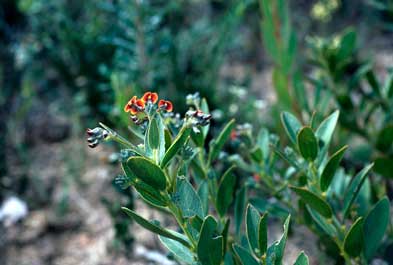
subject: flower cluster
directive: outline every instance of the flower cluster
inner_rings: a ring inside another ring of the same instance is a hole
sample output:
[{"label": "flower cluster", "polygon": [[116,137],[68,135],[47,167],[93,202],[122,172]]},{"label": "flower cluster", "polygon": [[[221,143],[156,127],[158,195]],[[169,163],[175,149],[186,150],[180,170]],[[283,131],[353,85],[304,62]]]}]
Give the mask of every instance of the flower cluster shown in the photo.
[{"label": "flower cluster", "polygon": [[146,114],[146,110],[148,111],[156,106],[157,100],[158,102],[158,107],[157,111],[173,112],[173,105],[170,101],[164,100],[162,99],[158,101],[158,94],[153,92],[146,92],[143,96],[143,97],[139,99],[135,96],[131,98],[127,104],[125,105],[124,110],[125,112],[129,112],[132,116],[136,116],[139,114]]}]

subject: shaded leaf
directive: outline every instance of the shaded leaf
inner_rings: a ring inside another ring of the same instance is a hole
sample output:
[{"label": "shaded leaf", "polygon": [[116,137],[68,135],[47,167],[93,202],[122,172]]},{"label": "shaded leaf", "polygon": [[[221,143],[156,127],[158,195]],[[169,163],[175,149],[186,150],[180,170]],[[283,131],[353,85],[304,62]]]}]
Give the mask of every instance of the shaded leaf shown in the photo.
[{"label": "shaded leaf", "polygon": [[322,173],[320,180],[320,186],[322,191],[326,191],[331,183],[336,172],[338,168],[344,154],[344,153],[348,147],[349,146],[344,146],[339,150],[331,156]]},{"label": "shaded leaf", "polygon": [[329,204],[323,199],[316,194],[310,191],[305,188],[303,188],[291,186],[290,188],[298,195],[299,195],[304,202],[323,216],[329,219],[332,215],[332,210]]},{"label": "shaded leaf", "polygon": [[329,116],[320,124],[315,133],[316,137],[319,139],[320,143],[319,147],[321,148],[326,147],[329,145],[331,139],[338,120],[339,115],[339,111],[338,110],[334,112]]},{"label": "shaded leaf", "polygon": [[154,149],[158,149],[160,144],[159,142],[160,138],[159,134],[159,130],[156,118],[153,118],[150,122],[149,127],[147,132],[148,136],[148,142],[149,148]]},{"label": "shaded leaf", "polygon": [[159,238],[161,242],[178,260],[186,263],[187,264],[194,264],[196,261],[194,256],[190,249],[186,247],[182,244],[177,241],[174,240],[166,237],[160,236],[159,237]]},{"label": "shaded leaf", "polygon": [[177,199],[176,197],[175,203],[181,210],[184,218],[189,217],[196,215],[200,217],[200,218],[204,218],[204,214],[200,197],[198,195],[191,184],[184,178],[178,177],[177,182],[176,193]]},{"label": "shaded leaf", "polygon": [[228,208],[232,202],[233,201],[233,197],[236,181],[236,177],[233,173],[234,166],[232,166],[225,172],[223,176],[219,185],[217,194],[216,203],[217,210],[220,215],[220,216],[224,216]]},{"label": "shaded leaf", "polygon": [[160,164],[161,168],[165,168],[170,161],[178,152],[184,145],[190,134],[191,130],[192,129],[183,127],[172,143],[171,145],[166,152]]},{"label": "shaded leaf", "polygon": [[239,259],[242,265],[259,265],[259,264],[249,251],[242,247],[238,245],[233,245],[233,249],[235,253]]},{"label": "shaded leaf", "polygon": [[246,206],[246,187],[242,187],[237,193],[235,201],[235,214],[234,212],[235,218],[235,231],[237,235],[239,235],[241,226],[243,219]]},{"label": "shaded leaf", "polygon": [[304,255],[306,254],[302,251],[297,258],[294,264],[295,265],[307,265],[309,264],[309,260],[307,255]]},{"label": "shaded leaf", "polygon": [[258,239],[259,233],[259,222],[261,217],[257,209],[256,209],[250,204],[248,204],[246,212],[246,227],[247,237],[250,248],[255,254],[259,254],[259,237]]},{"label": "shaded leaf", "polygon": [[306,208],[308,212],[313,220],[325,233],[331,237],[335,237],[337,233],[336,228],[321,215],[310,207],[308,205]]},{"label": "shaded leaf", "polygon": [[352,257],[356,257],[360,255],[362,251],[363,247],[363,218],[359,217],[352,225],[349,230],[345,237],[344,242],[344,249],[346,253]]},{"label": "shaded leaf", "polygon": [[281,115],[281,120],[285,130],[288,136],[292,143],[296,145],[297,141],[297,134],[299,130],[300,130],[302,126],[295,116],[290,113],[286,112],[283,112]]},{"label": "shaded leaf", "polygon": [[127,160],[127,165],[129,169],[133,174],[137,178],[143,181],[154,188],[160,190],[166,190],[166,177],[164,173],[160,168],[160,167],[155,164],[149,160],[145,158],[141,157],[132,157]]},{"label": "shaded leaf", "polygon": [[365,255],[367,259],[371,259],[377,250],[384,235],[386,230],[389,223],[390,209],[389,198],[385,197],[379,201],[371,210],[366,217],[364,221],[364,244],[365,242],[364,249]]},{"label": "shaded leaf", "polygon": [[203,265],[215,265],[220,264],[223,257],[223,236],[216,236],[217,231],[216,230],[217,226],[217,222],[215,220],[212,216],[207,216],[204,220],[201,228],[199,240],[197,246],[197,251],[198,257],[200,261]]},{"label": "shaded leaf", "polygon": [[344,218],[349,212],[350,208],[357,197],[362,186],[366,178],[368,173],[371,169],[373,167],[373,163],[366,166],[353,178],[348,187],[345,193],[344,200]]},{"label": "shaded leaf", "polygon": [[299,150],[301,154],[306,160],[313,161],[317,157],[318,151],[318,145],[317,140],[311,128],[309,127],[304,127],[298,132],[297,137],[297,142]]}]

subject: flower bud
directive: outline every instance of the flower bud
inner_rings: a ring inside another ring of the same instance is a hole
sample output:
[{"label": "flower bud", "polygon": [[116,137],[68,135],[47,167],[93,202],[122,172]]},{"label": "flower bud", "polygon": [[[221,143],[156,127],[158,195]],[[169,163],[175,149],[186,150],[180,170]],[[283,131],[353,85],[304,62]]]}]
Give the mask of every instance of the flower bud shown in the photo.
[{"label": "flower bud", "polygon": [[97,127],[93,129],[88,129],[86,130],[88,146],[92,148],[95,148],[100,142],[108,137],[109,133],[108,131],[102,128],[98,127]]}]

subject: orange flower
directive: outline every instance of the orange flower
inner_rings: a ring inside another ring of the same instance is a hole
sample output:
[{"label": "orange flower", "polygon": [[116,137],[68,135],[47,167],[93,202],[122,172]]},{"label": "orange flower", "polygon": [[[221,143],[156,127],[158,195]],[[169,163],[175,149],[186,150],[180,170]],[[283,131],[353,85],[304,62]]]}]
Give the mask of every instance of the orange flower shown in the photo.
[{"label": "orange flower", "polygon": [[135,96],[125,105],[124,110],[125,112],[129,112],[133,115],[135,115],[139,112],[140,112],[145,109],[145,104],[143,100],[139,99]]},{"label": "orange flower", "polygon": [[145,103],[149,101],[151,101],[154,105],[157,102],[158,98],[158,94],[153,92],[147,92],[143,95],[142,100]]},{"label": "orange flower", "polygon": [[172,112],[173,108],[173,104],[169,101],[164,100],[160,100],[158,104],[159,109],[162,109],[168,112]]},{"label": "orange flower", "polygon": [[254,175],[253,173],[253,178],[255,182],[259,182],[260,180],[260,175],[256,173]]},{"label": "orange flower", "polygon": [[231,132],[230,137],[230,138],[232,141],[237,140],[235,139],[239,136],[238,135],[237,131],[233,129]]}]

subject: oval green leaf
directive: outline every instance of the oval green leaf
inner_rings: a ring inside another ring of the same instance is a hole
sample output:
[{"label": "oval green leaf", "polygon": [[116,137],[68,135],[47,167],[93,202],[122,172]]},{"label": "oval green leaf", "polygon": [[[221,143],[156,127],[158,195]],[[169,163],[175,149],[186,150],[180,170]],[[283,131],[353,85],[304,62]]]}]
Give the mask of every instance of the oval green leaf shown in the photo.
[{"label": "oval green leaf", "polygon": [[339,115],[339,111],[338,110],[334,112],[329,116],[321,123],[317,129],[315,134],[318,139],[319,139],[321,143],[320,148],[327,147],[329,144],[331,139],[338,120]]},{"label": "oval green leaf", "polygon": [[259,255],[259,237],[258,239],[259,232],[258,234],[259,226],[259,222],[261,217],[257,209],[250,204],[248,204],[246,212],[246,229],[248,242],[251,250],[257,255]]},{"label": "oval green leaf", "polygon": [[344,196],[344,217],[346,217],[353,203],[357,197],[362,186],[366,178],[368,173],[371,169],[373,167],[373,163],[364,167],[352,180],[349,184]]},{"label": "oval green leaf", "polygon": [[132,157],[127,160],[127,165],[130,170],[134,175],[137,178],[156,189],[161,190],[166,190],[166,177],[164,173],[161,168],[149,160],[145,158],[141,157]]},{"label": "oval green leaf", "polygon": [[328,203],[323,199],[316,194],[310,191],[305,188],[303,188],[291,186],[290,188],[299,196],[300,196],[303,201],[312,208],[323,216],[329,219],[332,215],[332,209]]},{"label": "oval green leaf", "polygon": [[203,219],[204,217],[204,212],[202,206],[201,200],[197,193],[194,189],[192,185],[184,178],[177,178],[176,194],[178,198],[175,203],[181,210],[184,218],[191,217],[196,215]]},{"label": "oval green leaf", "polygon": [[359,217],[352,225],[349,230],[345,237],[344,242],[344,249],[347,254],[352,257],[356,257],[360,255],[362,251],[363,247],[363,218]]},{"label": "oval green leaf", "polygon": [[233,173],[233,168],[234,170],[235,166],[232,166],[226,171],[222,177],[217,193],[216,204],[217,212],[221,215],[219,216],[224,216],[227,211],[233,200],[234,191],[236,182],[236,177]]},{"label": "oval green leaf", "polygon": [[320,186],[322,191],[326,191],[331,183],[335,174],[336,170],[337,170],[345,152],[348,147],[349,146],[344,146],[339,150],[331,156],[322,173],[320,180]]},{"label": "oval green leaf", "polygon": [[242,265],[259,265],[259,264],[252,255],[249,251],[242,247],[238,245],[233,245],[233,249],[236,255],[240,261]]},{"label": "oval green leaf", "polygon": [[379,201],[368,214],[365,218],[363,227],[364,237],[364,249],[365,255],[367,259],[371,259],[375,253],[377,251],[381,241],[383,238],[389,223],[390,209],[389,198],[385,197]]},{"label": "oval green leaf", "polygon": [[161,207],[165,207],[168,205],[168,201],[165,197],[161,195],[160,191],[141,181],[136,181],[133,185],[136,190],[141,196],[144,200],[151,204],[155,206]]},{"label": "oval green leaf", "polygon": [[200,235],[197,246],[197,251],[198,257],[200,261],[203,265],[215,265],[220,264],[223,257],[223,236],[216,236],[217,223],[215,219],[211,216],[207,216],[204,220],[200,233]]},{"label": "oval green leaf", "polygon": [[302,156],[307,160],[312,161],[316,159],[318,152],[318,146],[317,139],[314,134],[312,129],[309,127],[303,127],[299,132],[297,136],[297,142],[299,150]]},{"label": "oval green leaf", "polygon": [[159,130],[158,126],[157,121],[154,117],[150,122],[149,127],[147,132],[148,136],[148,144],[150,149],[158,149],[159,147],[159,138],[160,138],[159,134]]},{"label": "oval green leaf", "polygon": [[294,264],[295,265],[307,265],[309,264],[309,260],[307,255],[304,255],[306,254],[302,251],[299,255]]},{"label": "oval green leaf", "polygon": [[296,139],[298,131],[299,131],[302,126],[301,124],[295,116],[290,113],[286,112],[283,112],[281,115],[281,121],[288,136],[292,143],[296,145],[297,141]]},{"label": "oval green leaf", "polygon": [[159,236],[159,238],[161,242],[178,260],[186,263],[187,264],[193,264],[197,261],[196,260],[193,254],[190,250],[190,249],[186,247],[182,244],[177,241],[163,236]]}]

